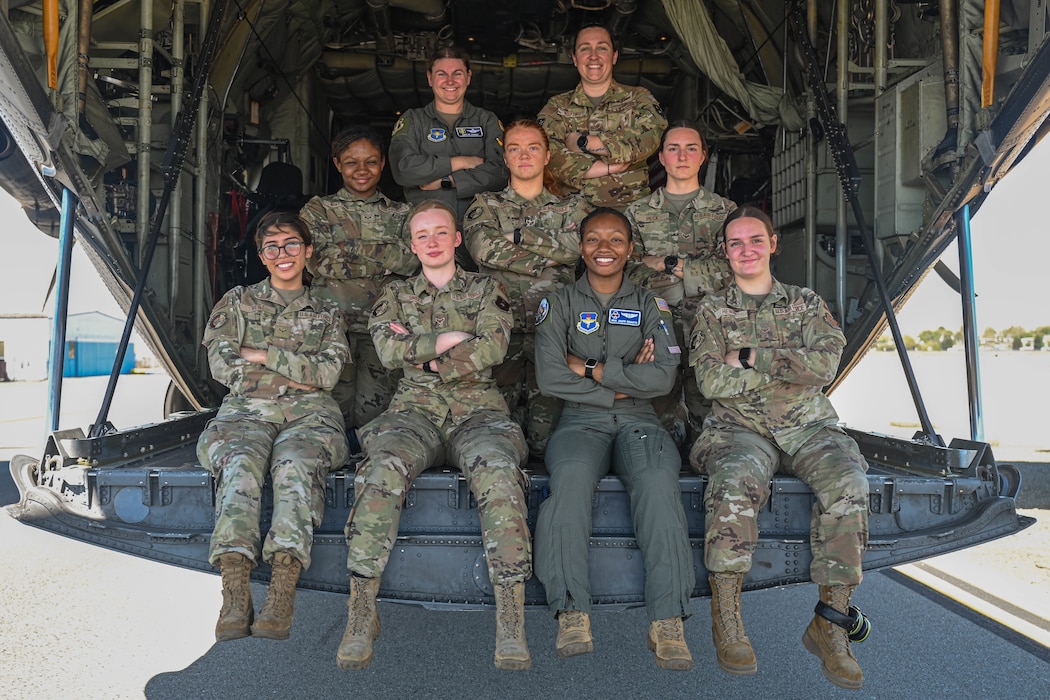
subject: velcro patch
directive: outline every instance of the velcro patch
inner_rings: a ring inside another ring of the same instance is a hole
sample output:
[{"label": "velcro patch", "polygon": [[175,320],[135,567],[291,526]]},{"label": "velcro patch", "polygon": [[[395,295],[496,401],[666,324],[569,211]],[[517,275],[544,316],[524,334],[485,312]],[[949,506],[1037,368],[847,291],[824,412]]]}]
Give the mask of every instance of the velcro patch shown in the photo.
[{"label": "velcro patch", "polygon": [[623,309],[611,308],[608,313],[608,322],[612,325],[630,326],[637,327],[641,325],[641,311],[630,309]]},{"label": "velcro patch", "polygon": [[484,138],[484,130],[482,126],[459,126],[455,128],[456,136],[460,138]]}]

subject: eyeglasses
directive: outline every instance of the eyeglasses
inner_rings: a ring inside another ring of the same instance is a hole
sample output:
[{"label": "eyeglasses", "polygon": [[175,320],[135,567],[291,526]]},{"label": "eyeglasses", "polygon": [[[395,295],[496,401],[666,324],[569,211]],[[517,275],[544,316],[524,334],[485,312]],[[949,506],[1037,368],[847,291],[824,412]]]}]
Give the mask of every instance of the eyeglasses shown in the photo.
[{"label": "eyeglasses", "polygon": [[275,260],[279,258],[282,249],[288,257],[297,257],[302,251],[304,245],[302,241],[291,241],[282,246],[272,244],[264,246],[261,250],[262,256],[268,260]]}]

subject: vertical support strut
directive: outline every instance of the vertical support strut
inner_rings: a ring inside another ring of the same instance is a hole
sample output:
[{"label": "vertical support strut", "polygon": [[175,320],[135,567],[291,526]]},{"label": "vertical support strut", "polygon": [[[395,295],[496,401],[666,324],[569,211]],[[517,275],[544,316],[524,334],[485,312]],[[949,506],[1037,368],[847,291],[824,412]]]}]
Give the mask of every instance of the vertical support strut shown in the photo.
[{"label": "vertical support strut", "polygon": [[964,344],[966,362],[967,390],[971,439],[984,442],[983,408],[982,404],[976,316],[975,309],[975,292],[973,282],[973,262],[972,255],[969,205],[967,203],[957,215],[957,243],[959,255]]},{"label": "vertical support strut", "polygon": [[77,201],[69,189],[63,188],[60,229],[59,256],[56,285],[56,298],[51,336],[52,340],[48,367],[49,397],[47,423],[49,431],[59,430],[62,386],[63,381],[71,262],[73,242],[73,224]]},{"label": "vertical support strut", "polygon": [[853,149],[847,135],[845,126],[839,118],[823,84],[823,79],[818,69],[818,61],[806,29],[804,13],[800,1],[796,0],[786,15],[805,63],[806,74],[811,90],[816,98],[817,107],[835,165],[844,200],[850,205],[865,248],[873,282],[883,307],[889,329],[893,338],[925,438],[930,444],[943,446],[943,441],[935,432],[925,407],[903,339],[890,296],[875,254],[874,237],[867,227],[859,200],[858,192],[861,178]]}]

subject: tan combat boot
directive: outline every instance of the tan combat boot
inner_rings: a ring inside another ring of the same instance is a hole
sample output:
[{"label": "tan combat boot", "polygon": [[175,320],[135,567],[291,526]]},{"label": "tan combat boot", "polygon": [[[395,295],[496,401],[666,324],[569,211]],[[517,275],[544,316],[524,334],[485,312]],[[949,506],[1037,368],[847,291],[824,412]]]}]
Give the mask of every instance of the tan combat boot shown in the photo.
[{"label": "tan combat boot", "polygon": [[531,666],[531,658],[526,639],[524,623],[524,582],[506,582],[497,584],[495,588],[496,608],[496,632],[495,665],[498,669],[515,671],[526,670]]},{"label": "tan combat boot", "polygon": [[296,585],[302,569],[301,562],[285,552],[275,553],[272,563],[272,572],[267,597],[261,612],[252,627],[252,636],[278,640],[288,640],[293,619]]},{"label": "tan combat boot", "polygon": [[567,658],[573,656],[593,652],[593,642],[590,627],[589,614],[578,611],[563,611],[558,615],[559,629],[556,641],[556,654],[558,658]]},{"label": "tan combat boot", "polygon": [[350,575],[350,596],[348,600],[348,623],[337,652],[337,666],[343,670],[362,670],[370,664],[373,658],[373,643],[380,633],[381,627],[376,607],[376,599],[380,584],[380,578],[369,578]]},{"label": "tan combat boot", "polygon": [[[858,689],[862,687],[863,673],[852,652],[847,630],[831,622],[816,614],[805,631],[802,641],[807,650],[822,660],[822,671],[826,678],[834,684],[845,689]],[[820,599],[827,605],[844,614],[848,614],[850,600],[856,585],[826,586],[820,585]]]},{"label": "tan combat boot", "polygon": [[740,611],[740,600],[743,578],[743,574],[727,573],[710,573],[709,578],[711,593],[712,635],[719,666],[728,673],[736,675],[748,675],[757,673],[757,662],[753,649],[745,631]]},{"label": "tan combat boot", "polygon": [[241,553],[232,552],[220,555],[219,564],[222,580],[222,604],[215,630],[216,641],[224,641],[237,639],[249,636],[251,632],[250,628],[254,614],[250,588],[250,573],[254,562]]},{"label": "tan combat boot", "polygon": [[659,668],[667,670],[691,670],[693,665],[692,658],[684,637],[683,620],[679,617],[673,617],[651,622],[648,634],[648,646],[656,655],[656,663]]}]

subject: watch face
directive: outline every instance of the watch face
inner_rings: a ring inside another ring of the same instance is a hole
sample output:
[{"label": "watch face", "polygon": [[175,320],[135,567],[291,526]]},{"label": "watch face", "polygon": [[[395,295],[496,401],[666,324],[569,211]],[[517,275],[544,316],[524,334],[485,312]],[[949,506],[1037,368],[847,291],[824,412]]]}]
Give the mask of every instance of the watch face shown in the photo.
[{"label": "watch face", "polygon": [[588,135],[581,134],[578,138],[577,143],[578,147],[582,150],[586,151],[588,143]]}]

